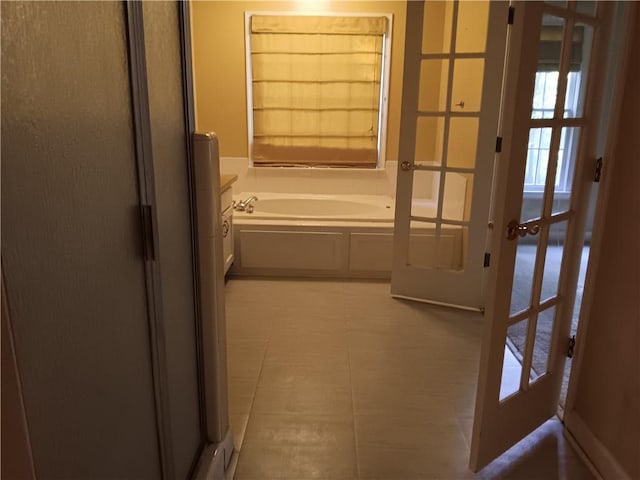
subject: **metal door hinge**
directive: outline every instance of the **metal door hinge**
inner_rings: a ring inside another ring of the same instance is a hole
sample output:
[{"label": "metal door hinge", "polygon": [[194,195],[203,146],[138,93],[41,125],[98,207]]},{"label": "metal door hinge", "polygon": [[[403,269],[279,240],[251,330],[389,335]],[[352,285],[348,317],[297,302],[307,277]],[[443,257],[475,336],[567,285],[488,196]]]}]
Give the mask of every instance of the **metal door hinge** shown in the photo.
[{"label": "metal door hinge", "polygon": [[593,181],[596,183],[599,183],[601,178],[602,173],[603,159],[604,158],[600,157],[596,160],[595,164],[594,179]]},{"label": "metal door hinge", "polygon": [[568,359],[573,357],[576,343],[576,336],[574,335],[569,339],[567,351],[567,355]]},{"label": "metal door hinge", "polygon": [[483,265],[485,268],[490,266],[490,261],[491,255],[489,252],[485,252],[484,256],[484,260]]},{"label": "metal door hinge", "polygon": [[143,256],[146,261],[155,261],[155,249],[153,232],[152,209],[151,205],[141,205],[141,212],[143,244]]},{"label": "metal door hinge", "polygon": [[514,22],[515,8],[516,7],[510,6],[508,12],[508,23],[509,25],[513,25]]},{"label": "metal door hinge", "polygon": [[502,150],[502,144],[503,138],[499,136],[497,137],[496,138],[496,144],[495,151],[496,153],[500,153]]}]

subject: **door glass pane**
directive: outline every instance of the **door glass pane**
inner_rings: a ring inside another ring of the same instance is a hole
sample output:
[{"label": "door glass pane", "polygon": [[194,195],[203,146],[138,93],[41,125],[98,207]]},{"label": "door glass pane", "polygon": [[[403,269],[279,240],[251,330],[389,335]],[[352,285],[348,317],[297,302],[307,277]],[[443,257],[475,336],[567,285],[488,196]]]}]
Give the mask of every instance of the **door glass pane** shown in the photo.
[{"label": "door glass pane", "polygon": [[545,259],[541,297],[542,302],[550,298],[558,295],[558,289],[560,272],[564,250],[565,239],[568,223],[568,221],[556,223],[551,225],[549,229],[549,237]]},{"label": "door glass pane", "polygon": [[458,117],[454,117],[450,119],[449,135],[447,147],[447,166],[451,167],[468,168],[474,168],[475,166],[479,123],[479,118]]},{"label": "door glass pane", "polygon": [[439,186],[440,173],[431,171],[415,170],[413,173],[413,183],[411,211],[411,216],[418,217],[435,218],[437,214],[437,209]]},{"label": "door glass pane", "polygon": [[561,132],[561,136],[558,154],[558,162],[556,172],[552,210],[552,214],[556,214],[568,211],[570,208],[572,184],[575,172],[575,166],[579,142],[580,128],[563,128]]},{"label": "door glass pane", "polygon": [[586,88],[593,37],[593,27],[577,22],[574,27],[570,58],[569,71],[567,75],[567,89],[564,110],[564,118],[570,118],[581,117],[583,113]]},{"label": "door glass pane", "polygon": [[437,246],[437,267],[441,269],[458,271],[463,270],[466,254],[466,241],[468,238],[468,227],[463,227],[456,225],[449,225],[444,222],[441,226],[441,230]]},{"label": "door glass pane", "polygon": [[551,307],[538,314],[536,327],[536,331],[533,349],[532,363],[529,378],[531,383],[543,375],[548,371],[548,362],[556,308]]},{"label": "door glass pane", "polygon": [[443,224],[438,234],[435,223],[416,221],[410,222],[410,236],[408,258],[408,264],[414,267],[423,268],[436,268],[446,270],[460,270],[464,268],[467,228],[454,225]]},{"label": "door glass pane", "polygon": [[424,11],[423,24],[422,53],[427,54],[431,54],[446,53],[450,52],[453,10],[453,2],[443,1],[434,1],[430,2],[425,2]]},{"label": "door glass pane", "polygon": [[458,4],[458,19],[456,33],[456,44],[455,48],[457,53],[485,52],[487,33],[489,7],[489,2],[485,1],[463,1]]},{"label": "door glass pane", "polygon": [[513,281],[511,297],[510,314],[514,314],[530,307],[533,280],[538,243],[538,236],[528,236],[524,237],[518,237],[518,242],[515,261]]},{"label": "door glass pane", "polygon": [[530,194],[524,196],[521,211],[521,221],[524,221],[540,217],[542,213],[543,198],[541,193],[544,189],[545,185],[551,145],[552,128],[532,128],[529,135],[527,155],[525,170],[524,186],[524,190]]},{"label": "door glass pane", "polygon": [[454,61],[454,71],[453,78],[452,95],[450,108],[452,112],[480,112],[484,67],[484,59],[458,59]]},{"label": "door glass pane", "polygon": [[415,267],[430,268],[435,268],[437,264],[436,224],[417,221],[411,221],[410,226],[410,233],[408,259],[408,264]]},{"label": "door glass pane", "polygon": [[520,382],[522,371],[522,362],[528,327],[529,319],[525,319],[517,323],[508,327],[505,346],[500,391],[500,401],[504,399],[520,390]]},{"label": "door glass pane", "polygon": [[564,19],[547,14],[543,16],[538,53],[538,64],[532,104],[532,118],[553,118],[554,111],[557,95],[557,87],[564,27]]},{"label": "door glass pane", "polygon": [[469,221],[470,214],[473,183],[473,174],[463,174],[452,172],[445,173],[445,188],[443,198],[442,218],[450,220],[461,221]]},{"label": "door glass pane", "polygon": [[445,117],[432,117],[418,117],[416,127],[415,163],[425,165],[441,165],[443,153],[443,141],[445,122]]},{"label": "door glass pane", "polygon": [[418,107],[419,111],[444,111],[446,106],[449,60],[436,59],[421,60],[420,73],[419,98]]},{"label": "door glass pane", "polygon": [[586,15],[595,16],[597,3],[596,1],[592,1],[578,0],[576,3],[576,12]]}]

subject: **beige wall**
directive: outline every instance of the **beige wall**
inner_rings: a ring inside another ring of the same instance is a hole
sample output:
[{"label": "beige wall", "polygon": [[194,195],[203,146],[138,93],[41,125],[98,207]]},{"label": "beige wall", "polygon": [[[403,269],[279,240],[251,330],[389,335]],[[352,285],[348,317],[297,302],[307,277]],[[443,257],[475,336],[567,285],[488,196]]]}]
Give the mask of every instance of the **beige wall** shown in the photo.
[{"label": "beige wall", "polygon": [[[246,86],[244,36],[244,11],[293,11],[304,6],[306,2],[294,1],[275,2],[267,1],[192,1],[192,26],[195,88],[196,96],[196,121],[198,130],[214,130],[220,138],[220,152],[222,156],[247,157],[247,133]],[[397,160],[398,151],[406,7],[404,1],[328,1],[312,3],[317,10],[319,4],[325,11],[389,13],[393,14],[393,23],[386,159]]]},{"label": "beige wall", "polygon": [[640,68],[636,59],[640,57],[640,9],[636,9],[635,40],[631,48],[630,61],[615,152],[615,166],[604,174],[612,176],[603,229],[603,238],[597,265],[597,278],[595,282],[595,297],[589,313],[588,329],[582,345],[583,361],[578,380],[575,411],[595,436],[631,478],[640,478],[640,348],[640,304],[638,298],[640,291],[640,194],[640,164],[637,159],[640,148],[640,121],[638,117],[640,110]]},{"label": "beige wall", "polygon": [[[197,129],[217,131],[220,140],[222,156],[247,157],[247,142],[246,82],[244,38],[244,11],[299,11],[305,3],[298,1],[273,2],[227,1],[193,1],[192,6],[192,25],[197,124]],[[386,160],[397,160],[399,139],[406,11],[406,1],[327,1],[319,3],[325,11],[342,12],[372,12],[393,14],[393,24]],[[460,27],[457,38],[458,50],[474,51],[485,42],[488,11],[488,2],[464,2],[460,8]],[[422,44],[433,46],[424,52],[447,51],[450,40],[451,4],[446,2],[427,2],[425,8],[425,32]],[[430,81],[425,81],[421,89],[420,105],[422,109],[445,108],[447,68],[440,68],[439,62],[429,62]],[[455,76],[453,104],[465,100],[467,107],[479,101],[482,71],[471,70]],[[442,155],[442,125],[426,121],[416,148],[419,156]],[[475,154],[472,142],[455,142],[461,154],[473,158]]]}]

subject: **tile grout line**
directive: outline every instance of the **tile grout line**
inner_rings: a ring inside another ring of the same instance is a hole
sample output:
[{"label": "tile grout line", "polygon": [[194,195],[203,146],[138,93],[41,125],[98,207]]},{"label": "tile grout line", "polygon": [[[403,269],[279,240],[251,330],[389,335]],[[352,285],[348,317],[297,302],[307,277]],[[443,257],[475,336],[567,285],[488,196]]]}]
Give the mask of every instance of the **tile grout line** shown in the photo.
[{"label": "tile grout line", "polygon": [[244,444],[246,443],[247,434],[249,430],[249,426],[253,411],[253,406],[255,401],[257,390],[262,374],[266,357],[268,351],[271,338],[271,331],[273,324],[271,320],[271,326],[269,330],[269,334],[267,339],[266,344],[262,358],[260,369],[252,395],[247,416],[247,421],[242,438],[242,441],[239,446],[238,452],[238,458],[236,464],[234,475],[234,479],[238,468],[239,467]]},{"label": "tile grout line", "polygon": [[353,377],[352,373],[351,352],[350,334],[347,315],[346,312],[346,299],[343,292],[343,319],[346,325],[346,333],[347,353],[349,372],[349,381],[351,404],[354,445],[354,450],[356,465],[356,470],[357,478],[360,479],[361,477],[359,456],[357,436],[355,408],[354,405]]}]

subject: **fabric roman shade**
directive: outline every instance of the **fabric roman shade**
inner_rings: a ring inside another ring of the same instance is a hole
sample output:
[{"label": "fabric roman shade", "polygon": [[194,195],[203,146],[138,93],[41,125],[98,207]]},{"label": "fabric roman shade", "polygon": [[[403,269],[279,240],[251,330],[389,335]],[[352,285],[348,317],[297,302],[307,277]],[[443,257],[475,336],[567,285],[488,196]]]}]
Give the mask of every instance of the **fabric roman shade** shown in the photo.
[{"label": "fabric roman shade", "polygon": [[251,78],[253,109],[253,134],[251,155],[255,165],[300,165],[356,167],[376,167],[377,155],[383,40],[386,29],[386,17],[254,15],[250,18]]},{"label": "fabric roman shade", "polygon": [[[561,49],[563,37],[563,26],[550,26],[546,25],[542,27],[538,55],[538,71],[559,71],[559,61],[561,57]],[[584,27],[580,26],[574,27],[570,56],[569,71],[581,71],[581,66],[583,53],[582,51],[583,47]]]}]

